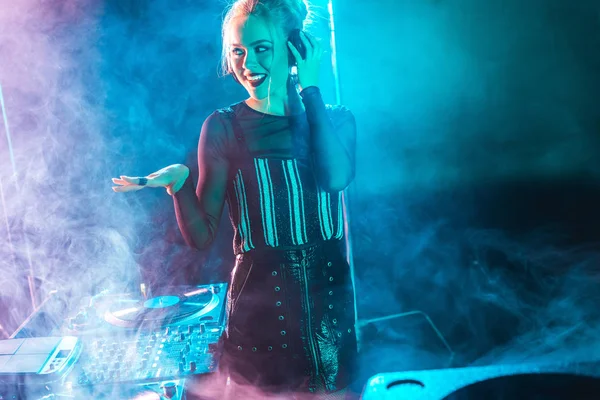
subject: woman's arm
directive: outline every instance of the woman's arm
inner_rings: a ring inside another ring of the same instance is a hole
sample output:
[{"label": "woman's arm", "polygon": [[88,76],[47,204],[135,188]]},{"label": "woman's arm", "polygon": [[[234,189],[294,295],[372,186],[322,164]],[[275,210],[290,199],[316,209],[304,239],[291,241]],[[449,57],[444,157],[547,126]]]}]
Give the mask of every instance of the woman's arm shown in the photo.
[{"label": "woman's arm", "polygon": [[317,179],[324,190],[334,193],[344,190],[354,179],[355,172],[356,126],[354,116],[346,107],[340,107],[334,110],[334,114],[330,119],[319,89],[315,86],[310,86],[301,91],[301,95],[306,111],[311,134],[311,148],[316,168]]},{"label": "woman's arm", "polygon": [[200,250],[208,248],[215,238],[225,200],[229,165],[225,151],[225,128],[219,113],[215,112],[205,120],[201,132],[198,147],[198,158],[199,176],[198,183],[194,192],[193,183],[188,171],[187,176],[172,189],[176,192],[173,196],[176,217],[181,232],[187,244],[192,247]]}]

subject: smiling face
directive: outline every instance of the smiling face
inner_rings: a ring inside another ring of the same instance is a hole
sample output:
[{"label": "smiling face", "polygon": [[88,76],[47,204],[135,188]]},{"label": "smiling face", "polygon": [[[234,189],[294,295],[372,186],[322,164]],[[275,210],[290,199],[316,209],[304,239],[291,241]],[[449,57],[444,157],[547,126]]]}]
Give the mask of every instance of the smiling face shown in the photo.
[{"label": "smiling face", "polygon": [[286,95],[289,67],[287,43],[283,34],[280,29],[261,18],[250,15],[251,16],[241,16],[233,18],[229,24],[226,38],[227,56],[231,71],[245,88],[254,100],[263,100],[269,96]]}]

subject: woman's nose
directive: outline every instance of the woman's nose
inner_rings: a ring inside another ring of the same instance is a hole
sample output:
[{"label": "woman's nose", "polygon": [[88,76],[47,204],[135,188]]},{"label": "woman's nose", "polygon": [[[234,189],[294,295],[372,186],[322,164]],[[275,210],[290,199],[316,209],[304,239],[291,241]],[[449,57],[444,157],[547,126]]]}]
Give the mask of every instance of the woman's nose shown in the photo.
[{"label": "woman's nose", "polygon": [[244,56],[243,68],[246,69],[252,70],[257,64],[255,55],[251,54],[252,53],[247,53],[245,57]]}]

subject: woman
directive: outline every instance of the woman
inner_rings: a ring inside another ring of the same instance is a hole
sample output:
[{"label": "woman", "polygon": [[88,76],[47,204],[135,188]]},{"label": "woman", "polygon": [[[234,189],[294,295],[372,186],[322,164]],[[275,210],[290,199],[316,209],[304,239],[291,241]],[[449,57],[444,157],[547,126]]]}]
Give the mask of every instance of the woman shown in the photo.
[{"label": "woman", "polygon": [[[116,192],[134,191],[147,187],[164,187],[173,198],[178,224],[187,243],[194,248],[205,249],[213,241],[225,201],[234,230],[234,250],[236,257],[228,299],[228,326],[223,338],[223,354],[220,364],[234,381],[250,383],[271,391],[337,392],[348,386],[353,377],[356,349],[353,295],[349,269],[342,252],[343,219],[340,200],[342,191],[354,179],[355,123],[352,114],[344,107],[326,107],[318,90],[321,49],[318,40],[303,31],[296,47],[287,39],[304,26],[308,11],[302,0],[238,0],[228,10],[223,23],[223,60],[225,69],[248,91],[249,98],[228,108],[215,111],[203,124],[198,147],[199,180],[195,192],[188,168],[180,164],[170,166],[143,178],[123,176],[114,180]],[[297,75],[290,75],[295,63]],[[300,47],[307,53],[302,58]]]}]

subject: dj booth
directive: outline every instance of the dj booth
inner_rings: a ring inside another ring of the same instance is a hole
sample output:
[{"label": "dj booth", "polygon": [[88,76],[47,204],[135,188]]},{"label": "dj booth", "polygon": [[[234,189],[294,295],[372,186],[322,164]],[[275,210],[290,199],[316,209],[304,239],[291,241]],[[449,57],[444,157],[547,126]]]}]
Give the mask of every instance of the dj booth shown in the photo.
[{"label": "dj booth", "polygon": [[[94,297],[73,315],[67,310],[72,306],[50,296],[15,332],[10,339],[0,341],[0,399],[191,399],[202,398],[202,381],[214,374],[218,365],[217,344],[226,324],[225,308],[227,283],[171,288],[150,297],[126,294],[116,295],[102,294]],[[561,400],[600,399],[600,363],[591,360],[536,364],[508,365],[383,373],[370,377],[361,394],[363,400],[395,400],[530,399]],[[187,389],[194,384],[194,397]]]}]

